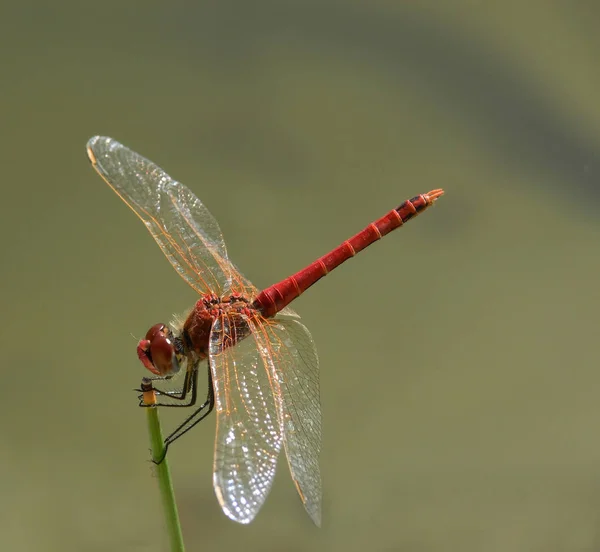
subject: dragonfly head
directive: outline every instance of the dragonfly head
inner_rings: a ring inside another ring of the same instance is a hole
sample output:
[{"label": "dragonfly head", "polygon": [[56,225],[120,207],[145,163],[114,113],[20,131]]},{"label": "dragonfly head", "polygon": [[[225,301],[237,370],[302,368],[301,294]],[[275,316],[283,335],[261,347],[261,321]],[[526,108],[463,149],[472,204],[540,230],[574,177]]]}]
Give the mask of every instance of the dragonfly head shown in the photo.
[{"label": "dragonfly head", "polygon": [[173,336],[173,332],[164,324],[160,323],[151,327],[148,331],[144,339],[140,340],[137,347],[138,356],[143,365],[151,372],[159,376],[167,376],[172,375],[178,372],[184,359],[183,351],[179,340]]}]

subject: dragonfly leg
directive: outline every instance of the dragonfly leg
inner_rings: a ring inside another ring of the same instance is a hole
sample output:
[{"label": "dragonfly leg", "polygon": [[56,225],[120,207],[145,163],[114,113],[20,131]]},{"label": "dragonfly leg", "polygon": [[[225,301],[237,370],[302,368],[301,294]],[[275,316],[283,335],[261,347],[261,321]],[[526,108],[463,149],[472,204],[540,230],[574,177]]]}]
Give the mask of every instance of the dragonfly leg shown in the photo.
[{"label": "dragonfly leg", "polygon": [[[196,401],[196,394],[198,371],[198,367],[194,366],[192,369],[187,371],[184,379],[183,388],[179,391],[165,391],[158,389],[154,389],[155,393],[160,396],[179,401],[185,401],[190,391],[191,391],[191,396],[188,402],[184,403],[162,403],[158,402],[153,405],[146,404],[143,400],[143,395],[137,396],[140,401],[139,406],[144,407],[154,406],[169,407],[186,407],[193,406]],[[158,379],[171,379],[169,378],[147,378],[151,381]]]},{"label": "dragonfly leg", "polygon": [[[174,376],[170,375],[167,375],[169,376],[154,376],[150,377],[146,376],[143,379],[143,381],[147,381],[152,383],[156,381],[165,381],[170,379]],[[141,388],[137,388],[133,390],[138,392],[142,392],[145,391]],[[159,391],[155,389],[154,389],[154,391]]]},{"label": "dragonfly leg", "polygon": [[[161,458],[151,460],[158,465],[165,459],[170,443],[171,444],[195,426],[207,416],[208,416],[214,407],[214,393],[210,365],[208,365],[208,388],[207,397],[204,403],[201,405],[189,416],[168,436],[164,439],[164,452]],[[196,386],[194,386],[193,395],[196,395]]]}]

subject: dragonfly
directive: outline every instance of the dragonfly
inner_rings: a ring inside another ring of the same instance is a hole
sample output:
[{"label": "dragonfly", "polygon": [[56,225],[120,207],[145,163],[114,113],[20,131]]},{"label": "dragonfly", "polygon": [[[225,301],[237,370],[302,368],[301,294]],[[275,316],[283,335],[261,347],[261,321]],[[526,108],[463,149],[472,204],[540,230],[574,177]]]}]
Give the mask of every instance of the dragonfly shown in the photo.
[{"label": "dragonfly", "polygon": [[[159,407],[195,407],[194,412],[165,439],[165,448],[212,412],[216,410],[216,432],[213,469],[213,487],[223,512],[232,520],[245,524],[252,521],[264,503],[272,485],[280,452],[284,448],[292,479],[306,511],[317,527],[321,522],[322,484],[319,463],[321,444],[321,417],[318,356],[312,335],[289,304],[320,279],[359,252],[428,208],[444,193],[440,188],[409,199],[300,271],[261,291],[245,278],[229,259],[220,226],[206,207],[186,186],[176,181],[154,163],[109,137],[94,136],[87,144],[87,153],[94,169],[142,221],[176,271],[200,296],[188,314],[170,325],[154,324],[137,346],[138,359],[153,374],[152,379],[168,380],[177,374],[184,374],[182,389],[173,391],[156,389]],[[207,398],[198,406],[198,373],[206,361],[208,385]]]}]

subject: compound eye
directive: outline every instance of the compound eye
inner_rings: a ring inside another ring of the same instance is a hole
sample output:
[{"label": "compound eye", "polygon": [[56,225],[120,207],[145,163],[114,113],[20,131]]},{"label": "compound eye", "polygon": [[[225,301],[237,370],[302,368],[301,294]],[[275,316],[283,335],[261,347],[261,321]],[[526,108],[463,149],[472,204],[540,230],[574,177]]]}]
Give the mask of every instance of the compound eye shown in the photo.
[{"label": "compound eye", "polygon": [[169,328],[164,324],[160,323],[154,325],[148,330],[146,334],[145,339],[151,342],[153,341],[157,334],[161,334],[165,336],[169,336],[170,332]]},{"label": "compound eye", "polygon": [[160,376],[166,376],[178,372],[180,368],[180,361],[175,349],[171,331],[165,324],[159,323],[151,327],[148,331],[144,339],[139,342],[137,350],[138,356],[145,367],[154,374]]},{"label": "compound eye", "polygon": [[170,374],[179,370],[179,364],[176,359],[173,343],[170,338],[159,332],[157,332],[151,341],[149,350],[152,363],[158,374],[162,376]]}]

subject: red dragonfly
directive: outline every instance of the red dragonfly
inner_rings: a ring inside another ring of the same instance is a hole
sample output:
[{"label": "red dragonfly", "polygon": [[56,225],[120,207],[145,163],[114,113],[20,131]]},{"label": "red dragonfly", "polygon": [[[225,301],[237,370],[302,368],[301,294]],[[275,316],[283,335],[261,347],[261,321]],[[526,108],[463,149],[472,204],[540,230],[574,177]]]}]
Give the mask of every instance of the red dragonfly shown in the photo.
[{"label": "red dragonfly", "polygon": [[177,272],[201,296],[186,318],[171,325],[155,324],[138,344],[137,353],[143,365],[159,379],[169,379],[179,371],[186,373],[182,388],[178,391],[158,391],[160,406],[191,406],[196,403],[199,366],[206,359],[208,376],[208,397],[164,442],[167,446],[194,426],[216,407],[216,435],[213,472],[214,490],[224,513],[236,522],[250,523],[261,507],[272,485],[280,449],[284,446],[290,471],[304,507],[316,525],[321,523],[321,480],[319,462],[321,439],[321,421],[318,355],[311,335],[298,316],[288,305],[314,283],[354,255],[429,207],[444,193],[437,189],[408,200],[299,272],[259,292],[230,261],[219,225],[201,201],[184,185],[174,180],[155,164],[110,138],[97,136],[88,141],[87,152],[94,169],[140,218]]}]

